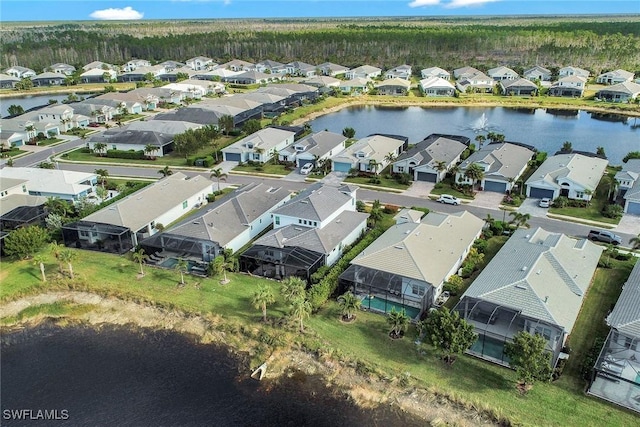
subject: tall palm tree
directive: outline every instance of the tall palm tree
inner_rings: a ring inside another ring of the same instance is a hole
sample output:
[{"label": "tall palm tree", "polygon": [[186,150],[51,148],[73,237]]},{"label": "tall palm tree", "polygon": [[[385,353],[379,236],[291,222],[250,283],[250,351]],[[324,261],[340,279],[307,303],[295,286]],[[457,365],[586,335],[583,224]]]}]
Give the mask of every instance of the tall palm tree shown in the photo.
[{"label": "tall palm tree", "polygon": [[184,278],[184,273],[186,273],[188,268],[188,264],[186,260],[182,258],[178,258],[177,262],[174,267],[175,270],[179,271],[181,279],[180,285],[185,285]]},{"label": "tall palm tree", "polygon": [[301,298],[297,298],[291,302],[291,306],[290,315],[293,320],[299,323],[299,329],[302,334],[304,331],[304,320],[310,316],[312,311],[312,307],[310,303],[307,299],[299,297]]},{"label": "tall palm tree", "polygon": [[290,303],[296,299],[301,298],[305,299],[306,293],[306,284],[304,280],[298,277],[294,276],[290,276],[283,280],[281,288],[281,293],[286,301]]},{"label": "tall palm tree", "polygon": [[230,115],[224,115],[219,118],[218,122],[218,126],[222,129],[225,135],[229,135],[229,134],[233,129],[235,125],[234,120],[234,118]]},{"label": "tall palm tree", "polygon": [[362,301],[351,292],[349,291],[344,294],[338,298],[338,302],[341,307],[342,314],[343,318],[349,321],[353,319],[355,312],[359,309]]},{"label": "tall palm tree", "polygon": [[74,278],[74,274],[73,270],[72,261],[77,257],[77,253],[72,251],[69,249],[65,249],[60,252],[60,260],[67,263],[70,278],[72,279]]},{"label": "tall palm tree", "polygon": [[44,261],[45,263],[44,257],[41,255],[36,255],[33,259],[34,264],[38,266],[40,270],[42,279],[42,282],[46,282],[45,266]]},{"label": "tall palm tree", "polygon": [[410,320],[406,313],[404,309],[397,311],[393,307],[388,317],[387,321],[391,327],[390,335],[397,338],[402,336],[400,335],[407,330]]},{"label": "tall palm tree", "polygon": [[252,301],[254,308],[262,310],[263,322],[267,322],[267,305],[275,303],[275,297],[273,291],[271,287],[267,285],[261,285],[255,292]]},{"label": "tall palm tree", "polygon": [[147,157],[151,159],[155,157],[151,155],[157,151],[158,151],[158,147],[157,147],[152,144],[146,144],[144,148],[144,153]]},{"label": "tall palm tree", "polygon": [[98,175],[99,177],[99,179],[103,188],[105,187],[105,183],[109,174],[108,170],[104,169],[95,169],[94,173]]},{"label": "tall palm tree", "polygon": [[164,169],[158,170],[158,173],[165,177],[169,176],[173,174],[173,172],[168,165],[163,168]]},{"label": "tall palm tree", "polygon": [[480,181],[484,178],[484,171],[482,167],[475,162],[467,167],[464,173],[464,176],[472,181],[472,185],[474,185]]},{"label": "tall palm tree", "polygon": [[379,163],[374,159],[370,159],[368,164],[370,169],[373,173],[377,175],[377,169],[379,165]]},{"label": "tall palm tree", "polygon": [[487,214],[487,215],[484,220],[487,226],[487,227],[491,227],[494,223],[495,222],[495,218],[492,217],[491,214]]},{"label": "tall palm tree", "polygon": [[134,262],[138,262],[140,267],[140,276],[144,276],[143,264],[145,260],[149,259],[149,257],[145,252],[143,248],[139,248],[139,249],[133,252],[132,254],[132,258]]},{"label": "tall palm tree", "polygon": [[486,136],[480,134],[475,137],[475,141],[478,142],[478,149],[481,149],[483,145],[487,138]]},{"label": "tall palm tree", "polygon": [[93,150],[96,154],[97,153],[102,157],[107,147],[107,143],[97,142],[95,144],[94,142]]},{"label": "tall palm tree", "polygon": [[223,172],[222,168],[215,168],[217,169],[212,169],[210,176],[210,178],[216,178],[217,182],[217,191],[220,191],[220,180],[221,180],[225,181],[228,176],[227,174]]},{"label": "tall palm tree", "polygon": [[395,161],[397,157],[396,153],[392,152],[388,152],[384,157],[384,159],[387,163],[391,163]]}]

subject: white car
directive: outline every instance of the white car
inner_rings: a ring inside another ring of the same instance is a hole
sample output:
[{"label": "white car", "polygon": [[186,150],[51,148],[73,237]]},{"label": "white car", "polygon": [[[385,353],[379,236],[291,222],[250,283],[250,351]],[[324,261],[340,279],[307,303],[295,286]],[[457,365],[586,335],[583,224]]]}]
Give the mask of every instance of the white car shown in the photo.
[{"label": "white car", "polygon": [[460,199],[454,196],[447,194],[442,194],[437,201],[441,203],[454,205],[458,205],[461,203]]},{"label": "white car", "polygon": [[551,199],[549,198],[543,198],[539,201],[538,205],[539,207],[544,208],[549,208],[551,204]]},{"label": "white car", "polygon": [[313,169],[314,168],[314,164],[312,163],[307,163],[300,168],[300,174],[304,175],[308,175]]}]

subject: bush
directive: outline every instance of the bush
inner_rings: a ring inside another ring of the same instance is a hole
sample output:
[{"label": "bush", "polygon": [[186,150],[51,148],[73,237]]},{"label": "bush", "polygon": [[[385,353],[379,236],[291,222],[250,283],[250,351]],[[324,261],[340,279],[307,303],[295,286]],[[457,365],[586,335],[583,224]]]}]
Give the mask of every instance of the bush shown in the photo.
[{"label": "bush", "polygon": [[357,200],[356,203],[356,210],[359,212],[364,212],[366,208],[366,207],[365,203],[361,200]]},{"label": "bush", "polygon": [[388,204],[384,206],[383,211],[386,214],[395,214],[398,212],[399,208],[398,206]]},{"label": "bush", "polygon": [[411,180],[412,176],[407,173],[400,173],[402,174],[398,174],[394,175],[394,178],[399,184],[404,185],[409,185],[411,184]]},{"label": "bush", "polygon": [[492,231],[494,235],[501,236],[504,230],[504,228],[501,222],[497,221],[495,221],[491,226],[490,231]]},{"label": "bush", "polygon": [[485,229],[483,232],[483,236],[485,239],[489,239],[493,237],[494,234],[492,230],[489,228],[490,229]]},{"label": "bush", "polygon": [[206,198],[209,203],[214,202],[216,198],[216,195],[213,193],[209,193],[211,194],[207,194]]},{"label": "bush", "polygon": [[381,179],[379,177],[375,176],[371,178],[370,178],[368,182],[372,184],[379,184],[381,183]]},{"label": "bush", "polygon": [[568,206],[569,204],[569,200],[568,198],[564,196],[561,196],[553,200],[553,207],[560,208],[564,208]]},{"label": "bush", "polygon": [[584,357],[581,368],[581,373],[584,380],[590,381],[592,376],[593,368],[597,360],[605,341],[603,338],[596,338],[593,345],[589,351]]},{"label": "bush", "polygon": [[617,219],[622,217],[623,215],[623,210],[622,206],[615,204],[608,204],[610,205],[605,205],[605,206],[602,211],[603,216],[610,218]]},{"label": "bush", "polygon": [[122,150],[115,150],[107,150],[106,156],[110,158],[133,159],[138,160],[142,160],[146,158],[144,151],[140,150],[141,151],[130,150],[126,151]]},{"label": "bush", "polygon": [[444,283],[443,290],[450,292],[451,295],[457,295],[462,289],[464,283],[462,278],[457,275],[453,275]]},{"label": "bush", "polygon": [[474,242],[473,247],[475,247],[479,253],[485,253],[488,246],[488,242],[487,240],[479,239]]},{"label": "bush", "polygon": [[464,278],[469,278],[473,273],[475,269],[475,265],[467,262],[463,264],[461,273],[461,277]]}]

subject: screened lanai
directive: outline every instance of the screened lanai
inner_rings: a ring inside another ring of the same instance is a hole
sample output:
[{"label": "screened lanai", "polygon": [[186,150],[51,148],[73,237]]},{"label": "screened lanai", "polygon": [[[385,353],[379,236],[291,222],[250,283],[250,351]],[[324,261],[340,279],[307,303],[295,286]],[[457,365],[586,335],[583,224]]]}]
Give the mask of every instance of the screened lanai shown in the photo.
[{"label": "screened lanai", "polygon": [[4,214],[0,218],[0,222],[2,230],[11,230],[20,227],[31,225],[44,225],[44,218],[48,215],[44,205],[40,205],[38,206],[20,206]]},{"label": "screened lanai", "polygon": [[62,227],[62,233],[65,246],[70,247],[121,254],[125,253],[133,248],[132,234],[130,229],[125,227],[93,222],[83,221],[76,222],[67,224]]},{"label": "screened lanai", "polygon": [[255,275],[279,279],[291,276],[296,276],[304,279],[308,281],[313,273],[323,266],[325,261],[323,254],[299,247],[291,247],[277,248],[261,245],[254,245],[240,255],[240,271],[248,272]]},{"label": "screened lanai", "polygon": [[210,240],[201,239],[182,235],[165,232],[161,232],[147,238],[140,242],[140,246],[150,255],[158,253],[171,253],[179,257],[196,259],[201,261],[208,262],[212,261],[220,252],[221,248],[217,243]]}]

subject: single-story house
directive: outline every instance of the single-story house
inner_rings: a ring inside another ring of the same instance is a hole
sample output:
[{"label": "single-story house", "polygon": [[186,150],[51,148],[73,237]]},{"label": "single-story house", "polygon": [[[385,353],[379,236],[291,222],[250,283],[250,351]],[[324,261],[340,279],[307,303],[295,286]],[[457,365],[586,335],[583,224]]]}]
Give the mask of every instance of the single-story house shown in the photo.
[{"label": "single-story house", "polygon": [[403,96],[407,95],[411,86],[411,82],[409,80],[397,77],[395,78],[387,79],[377,84],[377,95]]},{"label": "single-story house", "polygon": [[316,76],[309,79],[303,81],[303,85],[304,84],[315,87],[322,88],[339,88],[340,86],[341,80],[330,76]]},{"label": "single-story house", "polygon": [[383,77],[387,80],[397,78],[405,80],[410,80],[412,73],[412,66],[405,64],[398,66],[387,71]]},{"label": "single-story house", "polygon": [[243,162],[252,161],[261,163],[265,163],[272,159],[275,154],[277,156],[280,151],[294,142],[294,132],[273,128],[264,128],[222,149],[223,156],[225,161],[234,161]]},{"label": "single-story house", "polygon": [[552,78],[552,74],[551,70],[541,66],[537,65],[529,69],[525,70],[523,74],[524,78],[528,79],[533,81],[538,80],[542,82],[545,81],[550,81]]},{"label": "single-story house", "polygon": [[577,97],[582,97],[586,86],[586,78],[576,75],[562,77],[557,81],[552,84],[549,90],[549,95],[554,96]]},{"label": "single-story house", "polygon": [[[0,230],[4,231],[8,231],[27,226],[33,225],[46,226],[45,219],[48,214],[46,207],[47,198],[42,196],[34,196],[21,192],[19,193],[13,193],[0,197]],[[5,188],[5,181],[22,181],[20,180],[3,179],[0,185],[0,193],[2,188]],[[24,184],[19,184],[19,187],[25,187]]]},{"label": "single-story house", "polygon": [[149,76],[154,79],[158,78],[162,75],[167,73],[166,69],[161,65],[155,65],[151,66],[140,66],[125,72],[121,74],[119,74],[118,79],[121,82],[141,82],[147,80]]},{"label": "single-story house", "polygon": [[634,73],[621,69],[611,71],[607,72],[600,75],[596,78],[596,83],[610,85],[633,81],[634,77]]},{"label": "single-story house", "polygon": [[223,83],[194,79],[188,79],[175,83],[171,83],[164,86],[162,88],[171,90],[173,92],[179,92],[182,98],[191,98],[198,99],[211,94],[220,94],[225,91],[225,87]]},{"label": "single-story house", "polygon": [[111,70],[117,71],[120,68],[112,64],[101,62],[103,61],[94,61],[89,63],[82,67],[83,70],[87,71],[92,69]]},{"label": "single-story house", "polygon": [[493,79],[481,72],[479,72],[470,76],[465,76],[457,80],[456,87],[460,92],[465,93],[474,92],[479,93],[481,92],[488,93],[492,92],[495,85],[495,81]]},{"label": "single-story house", "polygon": [[536,153],[534,148],[523,144],[508,142],[502,143],[494,143],[486,145],[474,153],[462,162],[459,166],[460,170],[456,175],[456,182],[474,184],[471,179],[465,177],[465,173],[468,167],[473,164],[480,165],[484,172],[484,176],[480,183],[481,188],[485,191],[504,193],[511,190],[528,167],[528,163]]},{"label": "single-story house", "polygon": [[187,69],[193,71],[195,71],[191,68],[186,66],[186,64],[184,63],[172,60],[168,60],[162,62],[158,64],[164,67],[167,73],[171,73],[179,69]]},{"label": "single-story house", "polygon": [[159,65],[163,65],[165,69],[164,73],[156,77],[163,81],[176,82],[180,79],[178,78],[182,79],[186,76],[188,79],[192,79],[197,75],[202,73],[204,71],[196,71],[191,68],[186,66],[182,66],[175,68],[170,64],[166,66],[167,62],[164,62]]},{"label": "single-story house", "polygon": [[571,76],[578,76],[582,77],[587,80],[588,80],[590,76],[590,72],[587,70],[572,66],[568,66],[566,67],[561,68],[560,67],[558,76],[560,77]]},{"label": "single-story house", "polygon": [[113,99],[110,97],[104,97],[104,95],[98,95],[100,96],[85,99],[83,102],[88,104],[101,105],[111,107],[115,109],[115,113],[112,115],[119,115],[125,112],[128,114],[139,114],[143,111],[143,107],[140,102],[124,101]]},{"label": "single-story house", "polygon": [[516,80],[520,78],[518,74],[513,70],[505,66],[497,66],[499,67],[492,68],[487,71],[487,75],[496,81],[512,80]]},{"label": "single-story house", "polygon": [[[422,312],[430,308],[442,291],[444,282],[457,272],[475,241],[480,235],[484,226],[483,220],[466,211],[448,214],[431,211],[418,222],[399,220],[352,260],[349,266],[339,278],[341,290],[350,290],[362,300],[362,307],[378,312],[387,313],[393,309],[404,309],[409,317],[417,320]],[[444,251],[442,244],[447,244]]]},{"label": "single-story house", "polygon": [[312,77],[316,75],[317,66],[299,61],[294,61],[286,64],[285,66],[287,74],[292,75],[304,77]]},{"label": "single-story house", "polygon": [[365,231],[368,214],[356,212],[356,197],[357,187],[348,185],[334,186],[317,183],[304,190],[289,201],[272,212],[273,229],[256,240],[253,246],[242,254],[240,258],[241,270],[262,276],[277,278],[297,276],[307,279],[322,265],[333,265],[341,256],[344,249],[356,241]]},{"label": "single-story house", "polygon": [[20,79],[14,76],[2,73],[0,73],[0,88],[3,89],[12,89],[15,87],[16,83],[20,82]]},{"label": "single-story house", "polygon": [[362,78],[367,79],[374,79],[380,76],[382,72],[380,68],[368,65],[363,65],[356,68],[350,70],[345,73],[345,77],[348,79]]},{"label": "single-story house", "polygon": [[629,214],[640,215],[640,159],[630,159],[627,163],[623,164],[622,170],[616,173],[615,178],[618,183],[618,192],[624,202],[624,212]]},{"label": "single-story house", "polygon": [[627,102],[635,100],[640,94],[640,84],[633,82],[624,82],[607,87],[598,91],[595,96],[596,99],[612,102]]},{"label": "single-story house", "polygon": [[252,63],[246,61],[234,59],[220,65],[215,69],[227,69],[233,71],[239,72],[248,71],[255,69],[256,65]]},{"label": "single-story house", "polygon": [[640,329],[640,263],[636,262],[635,266],[625,284],[615,306],[606,319],[607,325],[611,328],[606,341],[595,364],[593,373],[587,393],[601,398],[640,413],[640,399],[638,399],[638,390],[640,390]]},{"label": "single-story house", "polygon": [[83,197],[90,197],[94,195],[98,179],[96,173],[88,173],[54,169],[31,168],[25,167],[9,167],[0,169],[0,178],[4,179],[7,178],[18,179],[27,181],[27,185],[28,194],[36,196],[55,197],[65,200],[72,201],[77,201]]},{"label": "single-story house", "polygon": [[326,62],[321,64],[317,67],[320,71],[322,75],[327,76],[334,77],[348,72],[349,68],[341,65],[329,62]]},{"label": "single-story house", "polygon": [[341,81],[339,87],[340,91],[345,94],[358,94],[367,93],[373,83],[372,79],[366,78],[357,77],[352,79]]},{"label": "single-story house", "polygon": [[254,70],[242,72],[229,77],[222,78],[222,81],[229,83],[249,85],[252,84],[265,84],[269,82],[280,80],[280,75],[276,74],[269,74],[261,72]]},{"label": "single-story house", "polygon": [[587,201],[591,199],[606,170],[608,160],[594,156],[593,157],[576,153],[558,154],[547,158],[544,162],[530,177],[525,184],[527,197],[555,199],[560,196]]},{"label": "single-story house", "polygon": [[32,82],[33,82],[34,86],[58,86],[64,83],[67,76],[63,74],[52,72],[45,72],[30,78]]},{"label": "single-story house", "polygon": [[561,233],[552,233],[541,228],[531,229],[518,229],[499,251],[465,292],[454,310],[475,327],[478,339],[467,352],[473,355],[503,365],[509,365],[509,359],[504,353],[504,344],[512,339],[514,335],[522,331],[543,336],[546,341],[546,349],[551,355],[551,365],[555,367],[567,338],[571,333],[604,248],[587,240],[571,238]]},{"label": "single-story house", "polygon": [[62,74],[66,76],[70,76],[73,75],[76,70],[77,69],[73,66],[65,63],[56,63],[47,68],[50,71],[56,73]]},{"label": "single-story house", "polygon": [[319,88],[300,83],[274,83],[258,89],[255,92],[264,93],[269,93],[285,97],[287,105],[296,107],[301,105],[306,102],[315,101],[320,95]]},{"label": "single-story house", "polygon": [[454,135],[432,134],[406,151],[400,154],[392,164],[392,171],[395,173],[409,173],[414,181],[440,182],[444,177],[448,170],[460,161],[460,156],[470,144],[470,139],[464,136]]},{"label": "single-story house", "polygon": [[308,163],[312,163],[317,166],[317,163],[325,161],[345,149],[347,138],[341,134],[330,132],[325,130],[307,136],[299,140],[288,146],[279,152],[279,160],[284,161],[295,162],[297,167],[301,167]]},{"label": "single-story house", "polygon": [[537,85],[530,80],[524,78],[520,78],[516,80],[507,79],[505,80],[501,80],[499,84],[502,92],[505,95],[536,95],[538,91]]},{"label": "single-story house", "polygon": [[105,123],[112,120],[113,116],[120,113],[116,108],[107,105],[91,104],[83,101],[69,104],[73,109],[74,113],[81,114],[89,118],[89,122],[94,123]]},{"label": "single-story house", "polygon": [[394,135],[374,134],[359,140],[344,150],[332,157],[332,171],[341,172],[348,172],[352,169],[357,169],[364,172],[371,172],[377,174],[389,165],[393,158],[403,152],[408,146],[408,137]]},{"label": "single-story house", "polygon": [[419,85],[421,91],[424,96],[454,96],[456,90],[453,84],[446,80],[440,77],[431,76],[424,79],[420,80]]},{"label": "single-story house", "polygon": [[132,90],[132,91],[123,93],[115,92],[106,93],[97,97],[99,99],[114,100],[123,103],[127,106],[127,110],[131,111],[135,114],[139,114],[143,111],[155,110],[160,99],[155,95],[150,92],[160,91],[158,92],[164,91],[168,92],[167,90],[160,88],[141,88]]},{"label": "single-story house", "polygon": [[117,79],[117,71],[110,69],[92,68],[80,74],[80,79],[82,83],[107,83]]},{"label": "single-story house", "polygon": [[37,119],[32,120],[21,115],[14,118],[8,119],[0,119],[0,127],[2,139],[2,145],[6,147],[19,146],[26,144],[37,136],[38,132],[36,127]]},{"label": "single-story house", "polygon": [[454,69],[453,73],[454,79],[459,80],[459,79],[463,79],[471,77],[477,74],[481,74],[483,73],[479,70],[473,67],[467,66],[456,69]]},{"label": "single-story house", "polygon": [[422,79],[427,79],[431,77],[438,77],[445,80],[451,80],[451,73],[439,67],[430,67],[425,69],[421,70],[421,75]]},{"label": "single-story house", "polygon": [[265,60],[255,64],[255,69],[260,72],[264,73],[279,74],[286,74],[287,70],[285,64],[276,61],[270,60]]},{"label": "single-story house", "polygon": [[33,70],[29,68],[20,66],[14,66],[7,68],[4,72],[5,74],[13,76],[20,79],[26,78],[30,78],[35,77],[37,73]]},{"label": "single-story house", "polygon": [[271,212],[289,200],[291,196],[288,190],[281,187],[273,187],[260,183],[251,183],[240,188],[220,199],[208,205],[175,226],[154,235],[142,241],[141,245],[147,253],[168,252],[174,255],[205,262],[212,260],[226,249],[236,252],[265,230],[271,225]]},{"label": "single-story house", "polygon": [[131,72],[138,69],[142,68],[149,67],[151,66],[151,62],[147,60],[141,59],[132,59],[122,66],[123,71],[126,72]]}]

